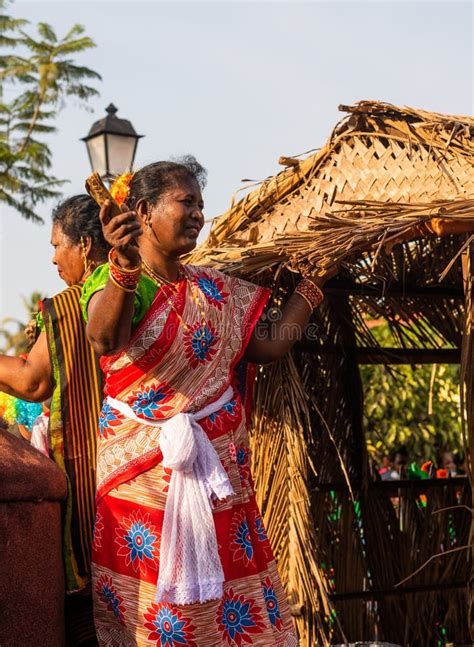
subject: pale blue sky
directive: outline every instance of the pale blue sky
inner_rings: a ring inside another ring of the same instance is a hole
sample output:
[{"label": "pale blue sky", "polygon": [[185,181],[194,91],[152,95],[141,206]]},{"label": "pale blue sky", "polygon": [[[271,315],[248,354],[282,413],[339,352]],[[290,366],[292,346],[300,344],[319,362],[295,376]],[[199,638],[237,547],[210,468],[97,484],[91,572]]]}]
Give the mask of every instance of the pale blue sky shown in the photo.
[{"label": "pale blue sky", "polygon": [[[205,196],[207,219],[224,212],[243,178],[261,179],[278,171],[278,156],[292,155],[323,145],[340,115],[336,106],[364,99],[374,99],[448,113],[473,114],[473,5],[469,2],[264,2],[260,3],[200,2],[59,2],[15,2],[11,12],[32,22],[49,21],[61,35],[75,22],[81,22],[98,47],[78,60],[102,73],[101,97],[91,103],[92,113],[68,104],[58,120],[58,134],[51,138],[56,176],[71,180],[64,190],[65,197],[81,191],[89,169],[85,146],[79,140],[112,100],[119,107],[119,116],[130,119],[138,132],[147,136],[139,144],[137,159],[138,166],[173,155],[193,153],[210,171]],[[47,223],[42,227],[22,220],[18,214],[4,209],[1,215],[0,316],[24,316],[20,297],[36,289],[52,295],[64,288],[50,262],[49,227],[51,204],[37,210]]]}]

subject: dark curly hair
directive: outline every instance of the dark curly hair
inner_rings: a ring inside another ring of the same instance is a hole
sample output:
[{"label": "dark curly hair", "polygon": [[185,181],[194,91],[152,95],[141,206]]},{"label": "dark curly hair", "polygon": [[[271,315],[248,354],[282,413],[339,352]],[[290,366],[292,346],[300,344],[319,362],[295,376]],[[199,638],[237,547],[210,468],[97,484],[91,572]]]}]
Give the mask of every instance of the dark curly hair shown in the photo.
[{"label": "dark curly hair", "polygon": [[54,225],[58,224],[63,232],[72,243],[76,245],[80,243],[82,237],[90,237],[92,241],[92,248],[95,252],[97,256],[105,259],[108,253],[110,247],[104,238],[99,217],[99,208],[96,202],[89,196],[85,194],[81,194],[68,198],[57,205],[52,214],[52,221]]},{"label": "dark curly hair", "polygon": [[134,174],[130,184],[130,191],[127,199],[127,203],[130,209],[134,208],[139,199],[143,199],[155,205],[158,200],[167,190],[183,181],[189,181],[191,178],[197,181],[201,189],[205,188],[207,177],[207,170],[198,162],[194,156],[187,155],[179,158],[174,158],[169,161],[159,161],[148,165],[140,169]]}]

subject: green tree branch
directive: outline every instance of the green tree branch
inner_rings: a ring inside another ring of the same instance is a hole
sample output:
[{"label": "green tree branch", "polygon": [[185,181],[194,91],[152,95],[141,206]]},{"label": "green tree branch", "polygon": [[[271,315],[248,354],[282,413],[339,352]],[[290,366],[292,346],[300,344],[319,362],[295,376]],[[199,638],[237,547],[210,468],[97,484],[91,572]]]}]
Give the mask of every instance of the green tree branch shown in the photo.
[{"label": "green tree branch", "polygon": [[[65,103],[67,97],[74,96],[84,104],[99,91],[88,82],[100,80],[100,75],[92,69],[75,64],[74,56],[95,47],[94,41],[84,34],[84,27],[76,24],[59,40],[52,25],[42,22],[37,25],[38,36],[34,36],[26,30],[28,21],[0,14],[0,50],[0,202],[5,202],[26,218],[41,222],[34,209],[40,203],[59,194],[59,189],[64,181],[51,175],[52,153],[47,143],[37,136],[55,133],[54,121]],[[0,8],[3,14],[7,4],[7,0],[0,0]],[[14,96],[8,101],[4,99],[7,91]]]}]

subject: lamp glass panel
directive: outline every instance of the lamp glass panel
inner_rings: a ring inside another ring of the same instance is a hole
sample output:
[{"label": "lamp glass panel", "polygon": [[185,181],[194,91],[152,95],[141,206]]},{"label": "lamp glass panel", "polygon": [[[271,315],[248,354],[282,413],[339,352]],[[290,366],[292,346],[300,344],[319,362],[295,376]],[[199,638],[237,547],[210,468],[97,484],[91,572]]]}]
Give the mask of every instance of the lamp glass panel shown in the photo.
[{"label": "lamp glass panel", "polygon": [[86,143],[88,150],[93,171],[97,172],[103,177],[107,171],[106,163],[105,136],[102,134],[87,140]]},{"label": "lamp glass panel", "polygon": [[109,169],[110,175],[119,175],[128,172],[132,165],[136,139],[135,137],[107,134]]}]

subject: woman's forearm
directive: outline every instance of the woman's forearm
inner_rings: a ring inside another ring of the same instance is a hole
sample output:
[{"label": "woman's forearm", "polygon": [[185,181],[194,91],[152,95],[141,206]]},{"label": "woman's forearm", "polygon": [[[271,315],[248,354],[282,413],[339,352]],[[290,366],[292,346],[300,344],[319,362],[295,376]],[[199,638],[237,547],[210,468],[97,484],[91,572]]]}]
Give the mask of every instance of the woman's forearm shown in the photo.
[{"label": "woman's forearm", "polygon": [[52,395],[53,387],[53,379],[47,344],[46,334],[42,332],[27,359],[2,355],[0,359],[0,391],[25,400],[35,402],[42,402]]},{"label": "woman's forearm", "polygon": [[297,293],[293,293],[281,311],[281,315],[277,321],[272,322],[268,315],[264,326],[258,325],[247,348],[244,358],[248,361],[259,363],[267,363],[275,361],[281,358],[290,350],[294,343],[302,338],[306,327],[311,317],[312,309],[306,299]]},{"label": "woman's forearm", "polygon": [[0,358],[0,391],[23,399],[30,399],[27,397],[34,392],[36,386],[33,381],[24,379],[26,371],[26,361],[21,358],[2,355]]},{"label": "woman's forearm", "polygon": [[131,336],[132,324],[134,309],[134,292],[127,292],[119,288],[109,279],[103,291],[94,294],[89,302],[88,311],[87,337],[95,351],[100,355],[107,355],[116,353],[126,346]]}]

